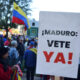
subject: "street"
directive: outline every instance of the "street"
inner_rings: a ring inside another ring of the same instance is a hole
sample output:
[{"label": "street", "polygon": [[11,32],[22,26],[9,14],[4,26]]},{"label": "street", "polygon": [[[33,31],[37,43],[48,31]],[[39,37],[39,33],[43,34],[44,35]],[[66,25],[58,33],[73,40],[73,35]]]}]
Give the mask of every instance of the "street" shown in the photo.
[{"label": "street", "polygon": [[[34,80],[41,80],[41,78],[39,76],[35,76]],[[26,80],[26,74],[24,72],[22,79],[22,80]]]},{"label": "street", "polygon": [[[34,80],[42,80],[44,79],[40,78],[40,76],[35,76]],[[56,77],[55,76],[54,80],[64,80],[64,78]],[[26,74],[24,72],[22,79],[22,80],[26,80]]]}]

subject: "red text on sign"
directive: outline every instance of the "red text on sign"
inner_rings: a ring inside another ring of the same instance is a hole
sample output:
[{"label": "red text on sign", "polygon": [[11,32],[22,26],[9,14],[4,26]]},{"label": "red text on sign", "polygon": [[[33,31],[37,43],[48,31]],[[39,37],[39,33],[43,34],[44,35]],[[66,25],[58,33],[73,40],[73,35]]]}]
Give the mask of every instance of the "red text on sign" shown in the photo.
[{"label": "red text on sign", "polygon": [[[61,62],[62,64],[66,64],[66,61],[63,53],[62,52],[58,52],[56,58],[54,59],[54,63],[58,63]],[[50,62],[50,60],[52,57],[53,55],[54,57],[54,52],[50,52],[48,53],[47,51],[43,51],[44,57],[45,55],[46,62]],[[68,63],[68,64],[72,64],[72,59],[73,53],[71,52],[69,52],[68,60],[69,58]]]}]

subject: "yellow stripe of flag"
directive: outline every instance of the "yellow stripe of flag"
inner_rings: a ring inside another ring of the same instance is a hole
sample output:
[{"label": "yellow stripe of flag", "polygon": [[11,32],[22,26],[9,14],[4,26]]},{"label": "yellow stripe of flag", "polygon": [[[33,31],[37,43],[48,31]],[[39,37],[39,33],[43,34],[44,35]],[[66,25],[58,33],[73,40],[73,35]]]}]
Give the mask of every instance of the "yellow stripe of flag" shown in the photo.
[{"label": "yellow stripe of flag", "polygon": [[18,79],[19,80],[21,80],[21,78],[18,72],[17,71]]},{"label": "yellow stripe of flag", "polygon": [[27,22],[30,29],[30,27],[29,21],[26,15],[20,7],[14,2],[13,5],[14,3],[14,10],[16,10],[16,11],[27,19]]}]

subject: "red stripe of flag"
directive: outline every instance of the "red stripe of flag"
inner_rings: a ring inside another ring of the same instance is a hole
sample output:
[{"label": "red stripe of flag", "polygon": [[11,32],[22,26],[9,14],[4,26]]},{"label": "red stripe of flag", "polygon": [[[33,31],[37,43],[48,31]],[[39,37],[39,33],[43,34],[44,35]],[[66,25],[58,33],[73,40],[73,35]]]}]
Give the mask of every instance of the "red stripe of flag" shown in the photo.
[{"label": "red stripe of flag", "polygon": [[24,24],[24,20],[23,22],[22,20],[18,18],[13,16],[12,21],[12,23],[23,24]]}]

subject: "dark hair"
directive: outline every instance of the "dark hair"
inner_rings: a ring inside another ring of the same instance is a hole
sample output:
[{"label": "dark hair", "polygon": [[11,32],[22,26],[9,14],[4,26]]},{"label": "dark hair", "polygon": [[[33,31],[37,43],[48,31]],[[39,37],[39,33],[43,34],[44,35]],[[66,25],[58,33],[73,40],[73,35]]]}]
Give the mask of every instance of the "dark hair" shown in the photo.
[{"label": "dark hair", "polygon": [[0,47],[0,58],[4,55],[9,51],[9,48],[4,46],[2,47]]},{"label": "dark hair", "polygon": [[0,64],[4,65],[3,66],[4,71],[6,72],[8,70],[9,60],[8,58],[4,59],[3,57],[9,50],[9,48],[4,46],[5,47],[0,47]]}]

